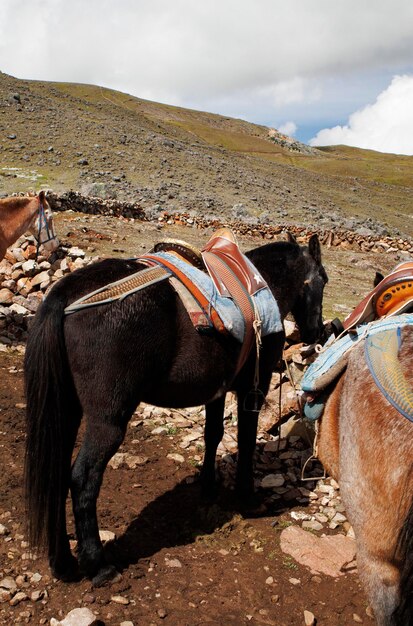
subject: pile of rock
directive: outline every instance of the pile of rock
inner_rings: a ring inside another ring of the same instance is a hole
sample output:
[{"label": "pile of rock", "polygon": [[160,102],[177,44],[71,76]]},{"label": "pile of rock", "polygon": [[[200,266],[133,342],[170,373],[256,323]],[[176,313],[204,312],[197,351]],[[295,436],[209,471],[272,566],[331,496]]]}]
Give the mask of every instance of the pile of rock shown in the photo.
[{"label": "pile of rock", "polygon": [[145,213],[139,203],[131,202],[125,202],[93,196],[85,195],[71,190],[62,194],[57,194],[51,191],[48,192],[48,201],[53,211],[64,211],[71,210],[89,214],[113,216],[122,216],[127,218],[142,219],[145,217]]},{"label": "pile of rock", "polygon": [[[394,237],[363,233],[339,228],[331,229],[318,228],[289,224],[270,224],[252,223],[244,219],[243,221],[235,221],[230,224],[233,231],[238,235],[244,235],[261,237],[268,240],[276,240],[287,230],[296,236],[299,243],[307,242],[311,235],[317,234],[322,244],[328,247],[336,247],[347,249],[361,250],[363,252],[383,252],[387,253],[398,251],[413,255],[413,240],[410,238]],[[229,224],[218,219],[209,219],[205,217],[197,217],[189,213],[183,213],[162,211],[157,220],[161,223],[184,225],[191,227],[216,229]]]},{"label": "pile of rock", "polygon": [[308,145],[302,143],[292,137],[282,133],[274,128],[269,128],[267,136],[268,140],[282,147],[287,149],[292,152],[297,152],[301,154],[311,155],[315,156],[320,154],[320,151]]},{"label": "pile of rock", "polygon": [[89,263],[93,259],[87,258],[84,251],[76,247],[66,248],[62,246],[59,250],[59,258],[54,260],[52,256],[48,257],[43,254],[38,256],[34,239],[30,237],[21,237],[14,246],[8,250],[5,257],[0,263],[0,346],[14,345],[26,340],[29,321],[36,312],[48,289],[62,276]]}]

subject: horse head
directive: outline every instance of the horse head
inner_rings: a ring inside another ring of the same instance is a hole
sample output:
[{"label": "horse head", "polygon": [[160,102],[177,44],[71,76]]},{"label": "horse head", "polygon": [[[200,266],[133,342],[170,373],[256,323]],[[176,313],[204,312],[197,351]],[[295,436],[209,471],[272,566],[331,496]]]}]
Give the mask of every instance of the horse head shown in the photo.
[{"label": "horse head", "polygon": [[[291,311],[299,328],[302,341],[306,343],[310,344],[322,339],[324,332],[324,328],[322,314],[322,304],[324,287],[328,281],[327,274],[322,264],[321,257],[321,251],[318,236],[315,234],[310,237],[308,247],[302,248],[302,252],[304,261],[304,279],[300,290],[292,307]],[[292,243],[292,235],[289,238]]]},{"label": "horse head", "polygon": [[39,248],[41,244],[49,253],[55,251],[59,245],[59,241],[55,233],[53,219],[53,215],[49,204],[46,199],[45,192],[41,190],[37,198],[38,202],[38,208],[28,229],[35,238]]}]

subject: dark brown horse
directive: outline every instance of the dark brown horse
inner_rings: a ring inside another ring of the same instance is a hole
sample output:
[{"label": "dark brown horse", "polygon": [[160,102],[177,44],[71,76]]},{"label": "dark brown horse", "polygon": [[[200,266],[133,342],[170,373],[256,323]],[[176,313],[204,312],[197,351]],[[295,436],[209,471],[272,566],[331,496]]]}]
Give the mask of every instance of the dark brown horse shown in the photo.
[{"label": "dark brown horse", "polygon": [[[215,454],[223,433],[224,402],[227,391],[236,391],[238,398],[238,462],[237,489],[241,498],[249,499],[253,492],[253,453],[255,448],[258,414],[248,403],[247,393],[253,388],[256,355],[252,353],[234,380],[240,346],[236,340],[216,333],[210,335],[198,334],[180,300],[167,281],[157,283],[122,300],[63,316],[65,307],[82,296],[144,267],[133,260],[109,259],[89,266],[65,277],[55,285],[38,311],[28,339],[25,363],[27,398],[27,443],[25,476],[31,546],[47,547],[53,574],[64,581],[78,577],[78,564],[70,551],[66,528],[65,504],[69,488],[72,496],[77,538],[80,570],[98,585],[113,577],[114,567],[106,561],[99,536],[96,509],[98,495],[107,463],[123,441],[128,421],[141,400],[164,408],[206,404],[205,457],[201,477],[202,490],[209,496],[215,490]],[[327,277],[321,262],[320,248],[317,236],[311,236],[308,246],[300,246],[294,241],[273,243],[252,250],[247,255],[269,285],[278,303],[282,319],[291,311],[298,323],[303,341],[313,343],[322,332],[322,296]],[[263,337],[259,363],[259,410],[267,393],[273,369],[282,354],[285,333],[279,332]],[[80,450],[71,470],[73,448],[82,415],[86,416],[86,430]]]},{"label": "dark brown horse", "polygon": [[[389,403],[374,382],[364,356],[364,346],[362,342],[351,351],[346,371],[339,379],[327,402],[319,428],[318,455],[327,471],[340,482],[341,495],[349,519],[354,529],[357,545],[357,559],[360,576],[364,583],[379,626],[413,626],[413,424]],[[399,356],[401,368],[409,384],[413,388],[413,326],[404,326]]]},{"label": "dark brown horse", "polygon": [[2,260],[8,247],[14,243],[19,237],[27,231],[30,231],[35,237],[38,243],[38,246],[43,245],[47,250],[52,251],[56,249],[59,244],[58,240],[54,233],[52,213],[45,196],[45,192],[41,191],[38,196],[12,197],[0,199],[0,260]]}]

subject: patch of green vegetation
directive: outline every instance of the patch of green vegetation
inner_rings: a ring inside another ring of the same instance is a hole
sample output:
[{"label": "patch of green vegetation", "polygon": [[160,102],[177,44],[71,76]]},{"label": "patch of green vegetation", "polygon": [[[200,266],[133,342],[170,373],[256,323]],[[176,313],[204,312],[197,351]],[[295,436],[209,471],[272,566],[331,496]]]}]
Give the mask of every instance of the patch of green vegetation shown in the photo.
[{"label": "patch of green vegetation", "polygon": [[169,435],[174,435],[178,433],[178,428],[175,426],[171,424],[167,424],[169,425],[166,425],[166,434]]},{"label": "patch of green vegetation", "polygon": [[207,143],[233,152],[238,152],[249,153],[253,155],[277,154],[283,151],[280,147],[268,141],[263,138],[225,128],[198,123],[189,120],[187,121],[171,121],[171,123],[198,137]]},{"label": "patch of green vegetation", "polygon": [[267,558],[271,560],[275,560],[277,558],[278,554],[279,553],[275,550],[273,550],[267,554]]},{"label": "patch of green vegetation", "polygon": [[282,562],[283,566],[291,570],[296,570],[298,569],[297,565],[292,558],[292,557],[287,556],[283,558]]},{"label": "patch of green vegetation", "polygon": [[193,458],[190,458],[188,461],[188,463],[192,466],[196,468],[198,468],[202,466],[202,462],[197,460]]},{"label": "patch of green vegetation", "polygon": [[281,519],[274,525],[274,529],[277,531],[281,531],[287,528],[293,524],[293,522],[287,520],[283,520]]},{"label": "patch of green vegetation", "polygon": [[301,157],[291,156],[293,165],[315,172],[353,179],[349,184],[356,185],[365,180],[390,185],[412,187],[413,183],[413,156],[380,153],[375,151],[343,146],[335,146],[321,149],[319,151],[327,156],[319,158],[300,156]]}]

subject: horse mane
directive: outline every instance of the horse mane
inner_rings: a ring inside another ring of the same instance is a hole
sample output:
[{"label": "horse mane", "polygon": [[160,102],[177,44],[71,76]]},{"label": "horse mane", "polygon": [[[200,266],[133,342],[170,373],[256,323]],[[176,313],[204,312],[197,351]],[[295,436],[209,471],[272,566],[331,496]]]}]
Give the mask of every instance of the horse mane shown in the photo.
[{"label": "horse mane", "polygon": [[17,210],[28,204],[32,200],[37,196],[33,196],[27,195],[29,196],[14,196],[5,198],[0,200],[0,209],[5,208],[8,210]]}]

